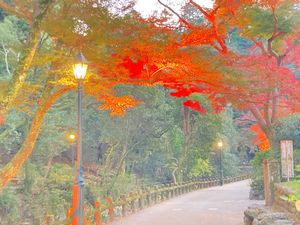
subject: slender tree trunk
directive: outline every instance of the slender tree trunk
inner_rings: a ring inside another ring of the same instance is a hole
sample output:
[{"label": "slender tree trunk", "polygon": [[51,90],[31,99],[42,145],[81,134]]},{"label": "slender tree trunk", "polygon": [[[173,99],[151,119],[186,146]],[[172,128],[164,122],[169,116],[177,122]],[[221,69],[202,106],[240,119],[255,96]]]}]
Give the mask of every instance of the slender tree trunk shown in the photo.
[{"label": "slender tree trunk", "polygon": [[54,156],[54,155],[55,154],[51,153],[48,160],[46,170],[44,177],[46,180],[49,174],[51,169]]},{"label": "slender tree trunk", "polygon": [[8,74],[10,77],[11,73],[9,68],[8,55],[10,51],[10,49],[7,49],[4,43],[2,41],[1,43],[3,51],[0,51],[3,53],[5,62],[5,67],[7,72],[7,76]]},{"label": "slender tree trunk", "polygon": [[187,159],[188,155],[188,151],[190,140],[190,110],[185,108],[184,104],[183,106],[182,104],[181,113],[181,114],[183,125],[184,143],[182,149],[182,153],[178,161],[177,180],[182,181],[183,179],[183,170],[185,166]]},{"label": "slender tree trunk", "polygon": [[173,183],[176,184],[177,184],[176,173],[176,172],[178,169],[179,168],[174,168],[172,172]]},{"label": "slender tree trunk", "polygon": [[33,34],[32,39],[26,52],[25,55],[24,59],[20,62],[20,65],[16,71],[15,71],[6,91],[5,95],[1,98],[0,103],[0,115],[5,116],[8,112],[13,102],[16,98],[24,83],[27,76],[34,57],[36,53],[39,44],[40,38],[40,33],[41,32],[37,31]]},{"label": "slender tree trunk", "polygon": [[41,44],[42,38],[41,23],[46,16],[47,18],[49,11],[53,8],[51,7],[55,4],[55,0],[47,0],[42,8],[40,0],[34,1],[32,12],[28,11],[28,15],[23,14],[21,13],[9,4],[4,1],[0,1],[0,6],[6,11],[17,17],[25,20],[31,27],[31,35],[29,36],[27,45],[28,47],[23,54],[23,59],[19,61],[19,65],[14,73],[12,78],[9,84],[5,94],[0,100],[0,116],[5,117],[10,109],[13,102],[16,98],[22,87],[26,79],[30,69],[33,60],[37,50],[41,47],[40,42]]},{"label": "slender tree trunk", "polygon": [[[45,103],[40,105],[32,122],[28,135],[23,143],[21,148],[11,161],[5,165],[5,167],[1,169],[0,174],[0,189],[1,191],[10,180],[18,175],[23,165],[28,158],[32,153],[42,125],[45,116],[47,112],[56,101],[64,94],[70,90],[70,88],[61,88],[52,94]],[[47,93],[49,94],[51,90]]]}]

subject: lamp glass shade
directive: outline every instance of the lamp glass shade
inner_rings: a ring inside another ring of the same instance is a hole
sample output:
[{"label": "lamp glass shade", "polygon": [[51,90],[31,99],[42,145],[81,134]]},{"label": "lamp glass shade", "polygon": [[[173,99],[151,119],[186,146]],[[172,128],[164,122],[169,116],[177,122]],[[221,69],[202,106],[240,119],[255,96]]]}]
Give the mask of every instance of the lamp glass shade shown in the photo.
[{"label": "lamp glass shade", "polygon": [[219,148],[223,147],[223,142],[221,141],[219,141],[217,145],[218,145]]},{"label": "lamp glass shade", "polygon": [[73,70],[75,78],[79,80],[83,80],[85,78],[87,70],[88,65],[84,63],[77,63],[73,65]]},{"label": "lamp glass shade", "polygon": [[82,52],[79,52],[76,57],[75,62],[73,66],[73,70],[75,78],[79,80],[83,80],[85,78],[87,70],[88,64],[88,62],[84,55],[83,56]]}]

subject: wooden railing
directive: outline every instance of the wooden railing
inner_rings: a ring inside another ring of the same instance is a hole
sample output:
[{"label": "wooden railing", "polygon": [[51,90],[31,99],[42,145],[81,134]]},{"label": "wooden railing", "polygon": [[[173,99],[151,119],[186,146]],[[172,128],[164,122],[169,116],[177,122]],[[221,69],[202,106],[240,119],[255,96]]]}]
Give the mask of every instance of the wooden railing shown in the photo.
[{"label": "wooden railing", "polygon": [[[169,199],[192,191],[221,185],[220,184],[220,179],[214,179],[193,179],[189,181],[178,184],[169,184],[159,185],[152,187],[148,188],[144,188],[138,191],[129,193],[128,195],[122,195],[119,199],[115,201],[110,197],[106,198],[105,204],[101,204],[100,200],[96,201],[92,210],[86,210],[85,215],[85,221],[84,225],[101,225],[108,222],[112,221],[115,217],[120,216],[124,217],[125,216],[137,212],[137,211]],[[224,184],[250,179],[250,175],[240,175],[242,176],[230,177],[224,177]],[[71,220],[70,216],[73,213],[68,210],[68,215],[66,220],[53,223],[48,224],[61,225],[71,225]]]}]

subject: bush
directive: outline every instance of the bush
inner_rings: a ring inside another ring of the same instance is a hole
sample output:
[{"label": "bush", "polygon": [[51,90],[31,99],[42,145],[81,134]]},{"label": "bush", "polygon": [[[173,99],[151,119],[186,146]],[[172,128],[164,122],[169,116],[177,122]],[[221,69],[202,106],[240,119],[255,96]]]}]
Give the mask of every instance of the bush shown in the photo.
[{"label": "bush", "polygon": [[8,187],[4,189],[0,196],[0,224],[14,224],[14,223],[18,216],[18,201],[15,193],[13,189],[9,187]]},{"label": "bush", "polygon": [[264,161],[265,159],[269,159],[271,153],[269,151],[265,152],[258,152],[256,153],[254,158],[251,162],[252,166],[252,173],[251,190],[258,194],[259,194],[263,195],[264,191],[264,180],[263,173],[264,175],[263,167]]}]

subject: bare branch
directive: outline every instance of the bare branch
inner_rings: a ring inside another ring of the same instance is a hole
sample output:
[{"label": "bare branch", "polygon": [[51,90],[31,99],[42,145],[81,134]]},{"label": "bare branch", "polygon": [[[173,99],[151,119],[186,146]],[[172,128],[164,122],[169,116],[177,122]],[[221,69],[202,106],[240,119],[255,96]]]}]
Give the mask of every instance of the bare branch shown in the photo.
[{"label": "bare branch", "polygon": [[261,129],[266,133],[267,133],[267,125],[264,119],[263,118],[263,117],[259,111],[256,105],[254,104],[249,104],[249,107],[251,112],[255,118]]},{"label": "bare branch", "polygon": [[164,3],[160,1],[162,0],[158,0],[159,4],[160,4],[169,10],[175,15],[177,16],[180,21],[181,22],[187,26],[189,28],[191,28],[192,27],[190,23],[186,21],[183,17],[180,16],[177,12],[167,5]]},{"label": "bare branch", "polygon": [[272,36],[268,39],[268,52],[270,55],[271,56],[275,57],[278,63],[279,64],[280,64],[283,57],[278,54],[278,53],[273,50],[272,46],[272,42],[276,39],[285,34],[285,32],[278,32],[278,21],[277,17],[275,13],[275,8],[272,8],[273,20],[273,32]]},{"label": "bare branch", "polygon": [[297,40],[292,46],[286,49],[286,51],[280,56],[283,58],[286,56],[294,49],[300,44],[300,37],[299,37],[295,40]]},{"label": "bare branch", "polygon": [[200,5],[196,3],[192,0],[190,0],[189,3],[195,6],[200,12],[204,14],[204,16],[208,19],[210,16]]},{"label": "bare branch", "polygon": [[7,49],[4,43],[3,44],[3,40],[1,43],[3,50],[3,52],[1,51],[4,55],[5,63],[6,70],[8,75],[9,75],[10,77],[11,73],[9,68],[8,55],[10,51],[10,49]]},{"label": "bare branch", "polygon": [[264,46],[262,42],[259,41],[254,38],[251,38],[251,39],[254,43],[255,45],[259,47],[264,55],[267,55],[267,51]]}]

